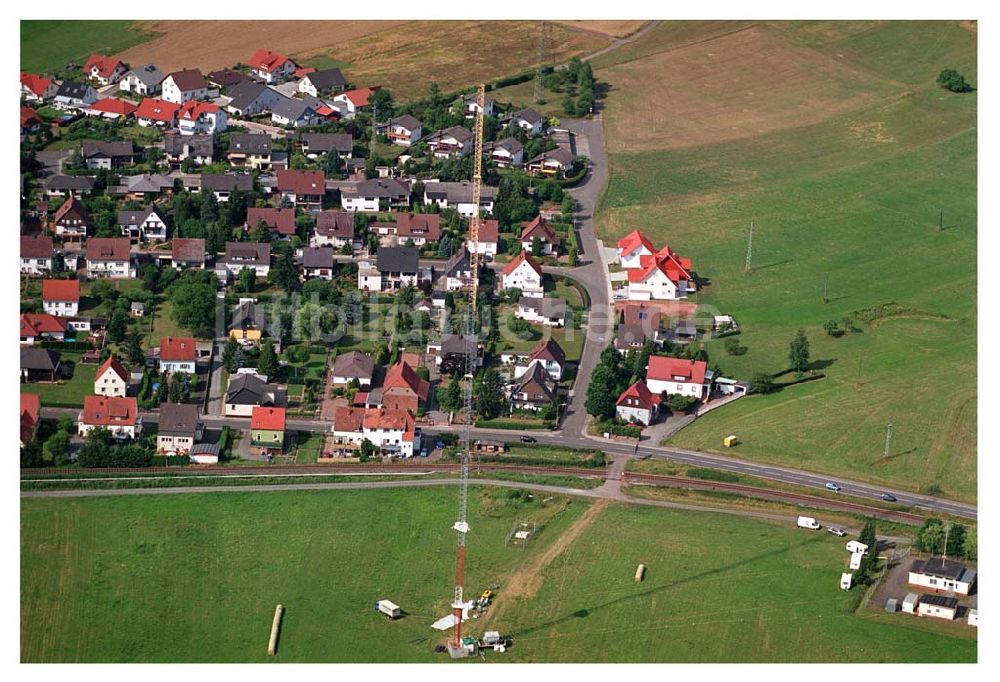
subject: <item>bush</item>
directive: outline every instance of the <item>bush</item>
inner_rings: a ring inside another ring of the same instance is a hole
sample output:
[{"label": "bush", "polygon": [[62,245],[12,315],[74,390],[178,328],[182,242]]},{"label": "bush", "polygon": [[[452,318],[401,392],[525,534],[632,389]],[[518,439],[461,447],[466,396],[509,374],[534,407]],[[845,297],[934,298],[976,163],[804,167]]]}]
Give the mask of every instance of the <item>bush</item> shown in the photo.
[{"label": "bush", "polygon": [[164,456],[166,455],[154,455],[152,458],[152,466],[160,467],[167,466],[185,466],[190,464],[190,457],[186,455]]},{"label": "bush", "polygon": [[754,374],[751,380],[749,392],[752,393],[766,394],[772,392],[774,388],[773,378],[768,373],[759,372]]},{"label": "bush", "polygon": [[603,433],[607,432],[613,435],[634,438],[640,438],[643,426],[639,425],[632,425],[616,424],[608,421],[598,423],[597,427],[599,432]]},{"label": "bush", "polygon": [[937,84],[941,87],[955,93],[963,93],[972,91],[972,86],[967,82],[962,74],[953,69],[946,69],[941,71],[937,79]]},{"label": "bush", "polygon": [[740,480],[738,476],[732,473],[708,468],[692,468],[687,471],[687,477],[692,478],[725,482],[738,483]]}]

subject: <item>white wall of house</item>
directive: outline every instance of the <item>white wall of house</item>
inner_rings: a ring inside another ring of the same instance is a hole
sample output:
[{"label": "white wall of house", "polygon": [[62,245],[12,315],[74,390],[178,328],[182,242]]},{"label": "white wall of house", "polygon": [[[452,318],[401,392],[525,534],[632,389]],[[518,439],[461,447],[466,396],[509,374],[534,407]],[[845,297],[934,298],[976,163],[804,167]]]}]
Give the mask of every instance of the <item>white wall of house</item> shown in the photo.
[{"label": "white wall of house", "polygon": [[123,261],[112,261],[100,260],[94,261],[87,259],[87,276],[93,278],[98,278],[105,277],[115,279],[135,278],[136,274],[136,270],[131,260]]},{"label": "white wall of house", "polygon": [[252,413],[255,406],[253,405],[232,404],[226,403],[224,411],[226,416],[243,417],[252,417]]},{"label": "white wall of house", "polygon": [[627,253],[623,253],[620,249],[618,255],[620,264],[623,269],[636,269],[641,268],[640,259],[643,256],[653,255],[646,247],[640,244],[640,245]]},{"label": "white wall of house", "polygon": [[472,244],[471,240],[467,240],[466,245],[467,248],[470,252],[475,251],[476,253],[488,255],[494,258],[497,254],[497,244],[494,242],[488,242],[480,241],[476,243],[476,249],[472,249]]},{"label": "white wall of house", "polygon": [[379,202],[378,198],[362,197],[361,196],[349,197],[342,194],[342,208],[347,211],[354,212],[377,212],[379,209]]},{"label": "white wall of house", "polygon": [[971,586],[968,582],[931,576],[920,573],[909,572],[908,577],[908,582],[913,585],[927,589],[948,591],[952,591],[957,594],[968,595]]},{"label": "white wall of house", "polygon": [[652,411],[636,406],[623,405],[616,406],[616,412],[618,417],[627,422],[636,421],[648,426],[652,419]]},{"label": "white wall of house", "polygon": [[109,367],[103,374],[96,377],[94,384],[94,394],[98,395],[115,397],[118,396],[125,397],[128,383]]},{"label": "white wall of house", "polygon": [[[541,253],[544,255],[552,255],[554,252],[554,245],[546,240],[541,240]],[[521,246],[524,251],[531,253],[533,245],[533,239],[521,241]]]},{"label": "white wall of house", "polygon": [[646,384],[649,391],[654,394],[660,394],[665,392],[669,395],[679,394],[680,395],[701,399],[704,393],[704,385],[698,383],[668,380],[651,379],[647,377]]},{"label": "white wall of house", "polygon": [[357,379],[361,388],[364,389],[370,388],[371,384],[371,377],[352,377],[333,375],[333,383],[336,385],[345,385],[349,383],[354,379]]},{"label": "white wall of house", "polygon": [[552,319],[539,314],[535,309],[519,306],[515,313],[515,317],[531,322],[538,323],[548,326],[563,326],[565,322],[565,318]]},{"label": "white wall of house", "polygon": [[202,88],[182,91],[173,80],[172,76],[168,76],[162,83],[162,99],[177,104],[182,104],[187,101],[205,99],[208,95],[208,88]]},{"label": "white wall of house", "polygon": [[954,620],[956,613],[954,609],[922,602],[918,602],[918,615],[923,616],[927,616],[939,618],[947,620]]},{"label": "white wall of house", "polygon": [[183,372],[193,374],[195,373],[195,360],[166,361],[160,360],[159,367],[160,372],[166,372],[170,373],[175,372]]},{"label": "white wall of house", "polygon": [[687,297],[686,286],[683,291],[659,269],[655,269],[641,282],[630,282],[628,288],[630,300],[674,300]]},{"label": "white wall of house", "polygon": [[502,285],[504,289],[516,288],[520,289],[525,296],[535,298],[541,298],[544,293],[542,289],[541,278],[531,267],[526,261],[520,264],[514,271],[502,277]]},{"label": "white wall of house", "polygon": [[[142,427],[141,418],[137,418],[136,425],[122,425],[104,426],[109,432],[112,437],[120,439],[134,439],[137,434],[141,434]],[[80,419],[78,423],[78,435],[85,438],[89,432],[99,426],[85,423]]]},{"label": "white wall of house", "polygon": [[[529,371],[534,363],[540,363],[551,379],[555,381],[560,381],[562,376],[562,368],[560,364],[552,360],[536,359],[527,364],[517,364],[514,368],[514,379],[519,378]],[[502,362],[509,362],[502,359],[505,356],[501,356]],[[511,361],[516,362],[516,357]]]},{"label": "white wall of house", "polygon": [[51,270],[52,264],[51,258],[21,258],[20,272],[23,274],[42,274]]},{"label": "white wall of house", "polygon": [[157,452],[175,452],[178,454],[184,454],[188,453],[193,445],[193,438],[189,436],[168,436],[158,434],[157,443]]},{"label": "white wall of house", "polygon": [[47,301],[43,300],[43,312],[56,316],[69,317],[78,315],[78,301],[55,301],[51,300]]}]

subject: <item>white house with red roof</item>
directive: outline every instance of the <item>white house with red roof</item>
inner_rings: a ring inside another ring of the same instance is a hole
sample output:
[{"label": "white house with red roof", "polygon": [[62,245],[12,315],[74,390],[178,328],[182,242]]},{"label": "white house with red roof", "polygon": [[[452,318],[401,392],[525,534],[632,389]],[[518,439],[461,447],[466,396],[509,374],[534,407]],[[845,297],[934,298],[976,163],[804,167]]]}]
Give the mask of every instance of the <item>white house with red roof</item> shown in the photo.
[{"label": "white house with red roof", "polygon": [[383,453],[410,458],[420,449],[420,433],[411,414],[405,410],[396,409],[338,406],[335,411],[332,431],[335,449],[341,454],[353,455],[363,440],[367,439]]},{"label": "white house with red roof", "polygon": [[41,341],[51,340],[56,341],[64,340],[68,324],[66,319],[45,313],[22,313],[20,317],[20,345],[33,345],[36,340]]},{"label": "white house with red roof", "polygon": [[634,230],[618,241],[617,248],[617,253],[620,264],[623,269],[635,269],[641,267],[640,262],[641,257],[654,255],[655,248],[647,237],[639,230]]},{"label": "white house with red roof", "polygon": [[124,366],[112,355],[99,367],[95,375],[94,386],[94,393],[101,396],[122,397],[126,395],[128,380],[128,373]]},{"label": "white house with red roof", "polygon": [[160,339],[159,350],[159,373],[167,372],[171,373],[176,372],[195,373],[197,350],[196,340],[191,337],[164,337]]},{"label": "white house with red roof", "polygon": [[256,51],[248,62],[252,74],[269,84],[279,83],[294,75],[297,66],[290,58],[283,54],[262,48]]},{"label": "white house with red roof", "polygon": [[154,126],[168,128],[173,128],[175,124],[180,105],[158,98],[145,98],[140,103],[135,113],[135,117],[139,125],[145,127],[150,127]]},{"label": "white house with red roof", "polygon": [[476,248],[473,250],[471,240],[467,240],[466,245],[467,249],[471,252],[475,251],[480,254],[493,258],[497,255],[498,250],[499,232],[499,221],[494,219],[481,220]]},{"label": "white house with red roof", "polygon": [[67,317],[77,316],[80,298],[80,282],[76,279],[61,280],[57,279],[45,279],[42,283],[42,299],[44,312],[53,315]]},{"label": "white house with red roof", "polygon": [[133,397],[110,397],[95,395],[84,396],[84,407],[78,418],[78,434],[82,437],[86,437],[93,428],[106,428],[115,439],[134,439],[142,432],[142,420],[138,412],[137,399]]},{"label": "white house with red roof", "polygon": [[340,105],[343,118],[353,118],[357,111],[364,109],[368,106],[368,101],[372,94],[381,88],[381,86],[374,86],[346,91],[338,94],[333,97],[333,102]]},{"label": "white house with red roof", "polygon": [[183,135],[192,135],[202,133],[214,134],[225,131],[227,127],[227,113],[214,103],[189,100],[182,105],[178,111],[177,118],[177,125],[179,132]]},{"label": "white house with red roof", "polygon": [[35,101],[40,102],[54,98],[58,90],[58,86],[54,80],[37,74],[22,72],[20,75],[20,93],[22,97],[28,101]]},{"label": "white house with red roof", "polygon": [[712,379],[712,372],[708,370],[706,362],[687,359],[661,356],[650,356],[646,370],[646,386],[650,392],[656,394],[681,395],[695,398],[700,400],[708,395]]},{"label": "white house with red roof", "polygon": [[294,206],[307,211],[311,209],[321,209],[326,190],[324,171],[284,170],[277,170],[276,175],[276,186],[282,200],[287,199]]},{"label": "white house with red roof", "polygon": [[654,254],[639,257],[639,268],[627,269],[628,277],[628,299],[633,300],[674,300],[687,298],[688,294],[696,291],[696,286],[690,271],[691,259],[681,258],[666,245],[664,248]]},{"label": "white house with red roof", "polygon": [[542,269],[526,251],[521,251],[514,259],[503,268],[501,279],[503,289],[519,288],[524,296],[532,298],[543,298],[544,291],[542,287]]},{"label": "white house with red roof", "polygon": [[558,255],[558,238],[548,221],[540,215],[529,221],[521,222],[522,229],[520,239],[522,250],[531,251],[535,240],[539,241],[541,248],[541,253],[545,255]]},{"label": "white house with red roof", "polygon": [[83,71],[85,76],[103,86],[106,86],[117,82],[128,72],[128,66],[116,58],[97,54],[91,54],[84,66]]},{"label": "white house with red roof", "polygon": [[616,413],[618,417],[627,422],[633,423],[637,422],[647,426],[656,418],[661,400],[661,396],[650,391],[645,383],[640,380],[628,387],[619,397],[616,403]]}]

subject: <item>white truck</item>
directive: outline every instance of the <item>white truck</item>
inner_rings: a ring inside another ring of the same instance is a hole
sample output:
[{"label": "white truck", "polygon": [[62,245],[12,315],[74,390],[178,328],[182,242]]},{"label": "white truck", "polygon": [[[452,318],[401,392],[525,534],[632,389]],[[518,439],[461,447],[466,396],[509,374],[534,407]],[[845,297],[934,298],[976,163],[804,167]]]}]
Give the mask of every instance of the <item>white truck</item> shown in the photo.
[{"label": "white truck", "polygon": [[820,524],[813,518],[804,516],[799,516],[797,520],[797,527],[815,530],[821,528]]},{"label": "white truck", "polygon": [[393,619],[400,617],[401,613],[400,607],[394,603],[388,600],[379,600],[375,605],[375,610],[388,618]]}]

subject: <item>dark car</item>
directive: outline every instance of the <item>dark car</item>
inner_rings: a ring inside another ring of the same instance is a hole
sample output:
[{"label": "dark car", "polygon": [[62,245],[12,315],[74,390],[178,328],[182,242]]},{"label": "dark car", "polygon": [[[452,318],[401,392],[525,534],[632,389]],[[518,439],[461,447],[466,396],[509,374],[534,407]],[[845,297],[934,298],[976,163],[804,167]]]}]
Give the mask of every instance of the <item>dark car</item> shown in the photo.
[{"label": "dark car", "polygon": [[525,443],[537,443],[537,439],[533,437],[529,436],[525,436],[523,435],[521,436],[520,437],[520,442]]},{"label": "dark car", "polygon": [[887,493],[883,493],[879,496],[883,501],[892,502],[896,502],[897,498],[891,494]]}]

